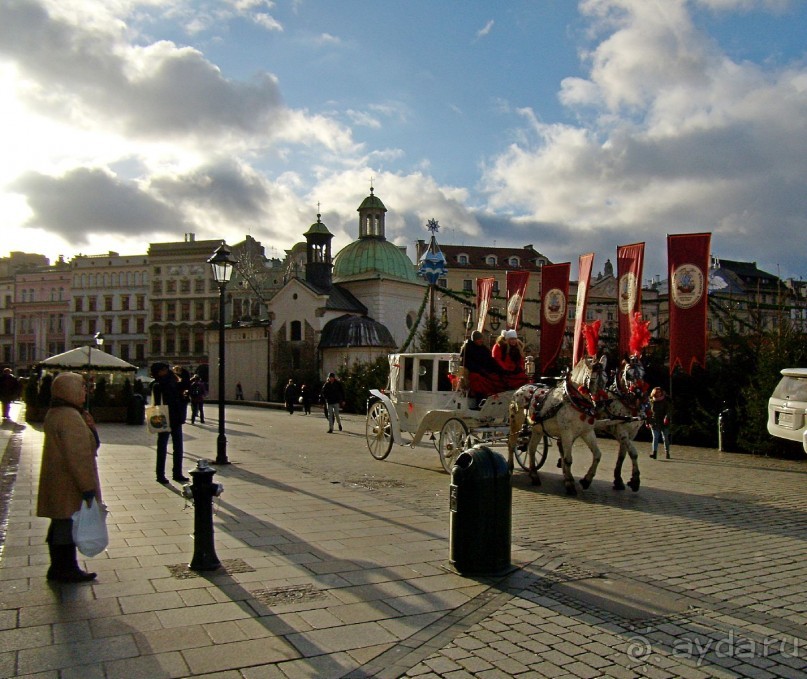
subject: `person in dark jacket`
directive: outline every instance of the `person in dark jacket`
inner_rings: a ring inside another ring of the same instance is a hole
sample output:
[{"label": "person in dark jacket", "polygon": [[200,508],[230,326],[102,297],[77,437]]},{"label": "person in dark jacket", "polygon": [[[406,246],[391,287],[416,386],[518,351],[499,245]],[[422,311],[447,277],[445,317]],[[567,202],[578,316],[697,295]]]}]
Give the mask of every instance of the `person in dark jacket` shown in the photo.
[{"label": "person in dark jacket", "polygon": [[155,380],[153,387],[153,405],[164,405],[168,406],[170,431],[157,434],[157,446],[156,475],[158,483],[165,484],[169,482],[165,475],[165,467],[169,436],[172,442],[173,454],[173,465],[172,476],[174,481],[184,483],[190,479],[183,475],[182,465],[184,452],[182,426],[185,421],[187,407],[179,377],[173,372],[168,364],[158,362],[151,365],[151,373]]},{"label": "person in dark jacket", "polygon": [[284,400],[286,408],[291,416],[294,412],[296,399],[297,399],[297,388],[292,379],[289,379],[284,392]]},{"label": "person in dark jacket", "polygon": [[198,416],[200,423],[205,424],[204,403],[208,392],[205,384],[198,375],[194,375],[190,380],[189,394],[191,405],[191,424],[194,424]]},{"label": "person in dark jacket", "polygon": [[670,401],[661,387],[656,387],[651,391],[650,398],[650,407],[648,415],[647,425],[652,429],[652,458],[657,458],[657,452],[660,441],[663,440],[667,460],[670,459],[670,424],[671,408]]},{"label": "person in dark jacket", "polygon": [[19,398],[21,391],[21,386],[19,381],[13,374],[11,368],[5,367],[0,377],[0,400],[2,403],[2,419],[7,420],[10,416],[10,406],[11,402]]},{"label": "person in dark jacket", "polygon": [[468,371],[468,379],[469,395],[478,398],[482,398],[508,389],[502,369],[497,361],[492,357],[490,349],[484,345],[482,332],[474,330],[469,341],[463,344],[461,351],[462,366]]},{"label": "person in dark jacket", "polygon": [[327,412],[329,426],[328,433],[333,433],[334,420],[337,424],[340,431],[343,429],[340,416],[340,407],[344,404],[345,396],[343,385],[336,377],[335,373],[331,372],[323,386],[321,393],[321,397],[325,404]]},{"label": "person in dark jacket", "polygon": [[311,413],[312,396],[311,389],[307,384],[302,384],[300,391],[300,395],[299,399],[303,407],[304,413],[306,415],[310,415]]}]

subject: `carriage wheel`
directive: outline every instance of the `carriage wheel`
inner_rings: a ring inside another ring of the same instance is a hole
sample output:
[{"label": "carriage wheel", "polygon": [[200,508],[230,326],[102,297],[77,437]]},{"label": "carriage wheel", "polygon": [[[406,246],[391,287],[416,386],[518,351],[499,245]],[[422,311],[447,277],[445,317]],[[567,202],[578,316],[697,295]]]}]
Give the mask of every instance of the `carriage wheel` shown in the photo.
[{"label": "carriage wheel", "polygon": [[[549,442],[549,437],[543,434],[542,441],[542,445],[536,449],[536,469],[540,469],[545,462],[548,454]],[[528,456],[526,450],[521,450],[517,444],[514,452],[516,460],[521,468],[525,471],[529,471],[528,464]]]},{"label": "carriage wheel", "polygon": [[451,418],[445,423],[441,429],[438,444],[438,451],[441,463],[446,472],[450,474],[455,459],[465,448],[466,439],[468,435],[468,428],[463,421],[457,418]]},{"label": "carriage wheel", "polygon": [[374,458],[378,460],[383,460],[388,456],[391,450],[393,443],[391,420],[389,411],[386,405],[381,401],[376,401],[371,405],[366,418],[366,439],[369,451]]}]

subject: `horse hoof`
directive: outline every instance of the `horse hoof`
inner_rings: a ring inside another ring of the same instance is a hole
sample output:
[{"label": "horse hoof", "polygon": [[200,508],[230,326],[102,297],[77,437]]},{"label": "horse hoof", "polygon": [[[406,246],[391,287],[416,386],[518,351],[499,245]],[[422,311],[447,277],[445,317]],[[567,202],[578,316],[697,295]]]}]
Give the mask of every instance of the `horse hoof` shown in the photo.
[{"label": "horse hoof", "polygon": [[640,481],[638,478],[635,478],[631,479],[628,485],[629,485],[633,492],[637,492],[639,490],[640,486]]},{"label": "horse hoof", "polygon": [[562,468],[562,458],[558,458],[557,464],[557,468]]},{"label": "horse hoof", "polygon": [[582,478],[579,483],[583,489],[588,489],[590,486],[592,482],[591,480],[584,478]]},{"label": "horse hoof", "polygon": [[569,496],[576,496],[577,492],[576,488],[573,484],[571,485],[566,485],[566,495]]},{"label": "horse hoof", "polygon": [[614,480],[613,487],[614,490],[624,490],[626,486],[621,478],[618,478]]}]

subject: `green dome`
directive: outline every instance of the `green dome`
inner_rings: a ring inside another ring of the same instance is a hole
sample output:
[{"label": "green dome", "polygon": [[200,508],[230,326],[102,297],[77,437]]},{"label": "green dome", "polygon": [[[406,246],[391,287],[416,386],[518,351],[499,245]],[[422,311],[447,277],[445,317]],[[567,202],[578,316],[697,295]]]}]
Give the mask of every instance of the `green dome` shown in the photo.
[{"label": "green dome", "polygon": [[384,239],[372,238],[363,238],[344,247],[336,256],[333,263],[333,282],[337,283],[356,278],[378,275],[397,278],[413,282],[418,282],[415,266],[402,250],[390,242]]},{"label": "green dome", "polygon": [[313,223],[308,230],[304,235],[305,236],[313,235],[317,234],[328,235],[332,235],[325,224],[322,223],[320,219],[322,215],[318,214],[317,217],[317,222]]},{"label": "green dome", "polygon": [[378,197],[374,195],[372,186],[371,189],[371,194],[365,198],[357,210],[360,211],[370,209],[376,209],[387,213],[387,210],[383,203]]}]

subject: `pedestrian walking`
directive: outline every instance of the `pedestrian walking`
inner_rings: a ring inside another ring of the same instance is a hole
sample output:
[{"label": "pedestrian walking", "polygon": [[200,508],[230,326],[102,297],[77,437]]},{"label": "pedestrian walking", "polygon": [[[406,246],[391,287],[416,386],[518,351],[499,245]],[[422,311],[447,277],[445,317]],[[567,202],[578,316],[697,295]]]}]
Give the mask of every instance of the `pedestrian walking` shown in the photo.
[{"label": "pedestrian walking", "polygon": [[189,391],[191,406],[191,424],[195,424],[197,416],[201,424],[205,423],[204,406],[205,399],[208,392],[205,384],[198,375],[194,375],[190,380],[190,387]]},{"label": "pedestrian walking", "polygon": [[651,428],[652,432],[652,451],[651,458],[656,459],[659,444],[662,438],[666,454],[666,458],[670,460],[670,428],[671,404],[664,391],[661,387],[656,387],[651,391],[650,398],[650,406],[647,426]]},{"label": "pedestrian walking", "polygon": [[340,407],[344,405],[345,395],[343,385],[336,377],[335,373],[331,372],[323,386],[321,392],[321,397],[324,402],[327,414],[329,427],[328,433],[333,433],[334,421],[338,424],[339,432],[343,429],[340,416]]},{"label": "pedestrian walking", "polygon": [[4,421],[10,419],[10,403],[18,399],[21,393],[21,384],[18,379],[14,376],[11,367],[5,367],[0,377],[0,400],[2,403],[2,417]]},{"label": "pedestrian walking", "polygon": [[96,579],[96,573],[85,572],[78,566],[76,550],[72,535],[72,515],[80,509],[83,501],[90,505],[93,501],[102,502],[101,489],[97,465],[97,452],[100,442],[92,417],[85,408],[86,386],[84,378],[77,373],[63,372],[53,380],[51,402],[44,421],[44,440],[37,500],[37,516],[51,519],[46,538],[50,556],[50,565],[46,576],[48,580],[64,583],[79,583]]},{"label": "pedestrian walking", "polygon": [[181,385],[178,376],[171,371],[169,364],[157,362],[151,366],[151,373],[155,380],[152,392],[152,404],[157,405],[166,405],[168,409],[170,432],[161,432],[157,436],[156,481],[163,484],[170,483],[165,475],[165,468],[169,438],[171,439],[173,452],[172,479],[177,482],[186,482],[190,479],[183,475],[182,465],[184,452],[182,427],[185,421],[186,405],[181,392]]},{"label": "pedestrian walking", "polygon": [[240,381],[236,383],[235,395],[236,393],[235,398],[237,400],[244,400],[244,394],[242,386],[240,382]]},{"label": "pedestrian walking", "polygon": [[295,403],[298,397],[297,388],[292,379],[289,379],[284,392],[284,398],[285,406],[291,416],[294,413]]},{"label": "pedestrian walking", "polygon": [[306,384],[302,384],[300,390],[300,395],[298,400],[302,405],[305,415],[311,415],[311,409],[312,397],[311,388]]}]

